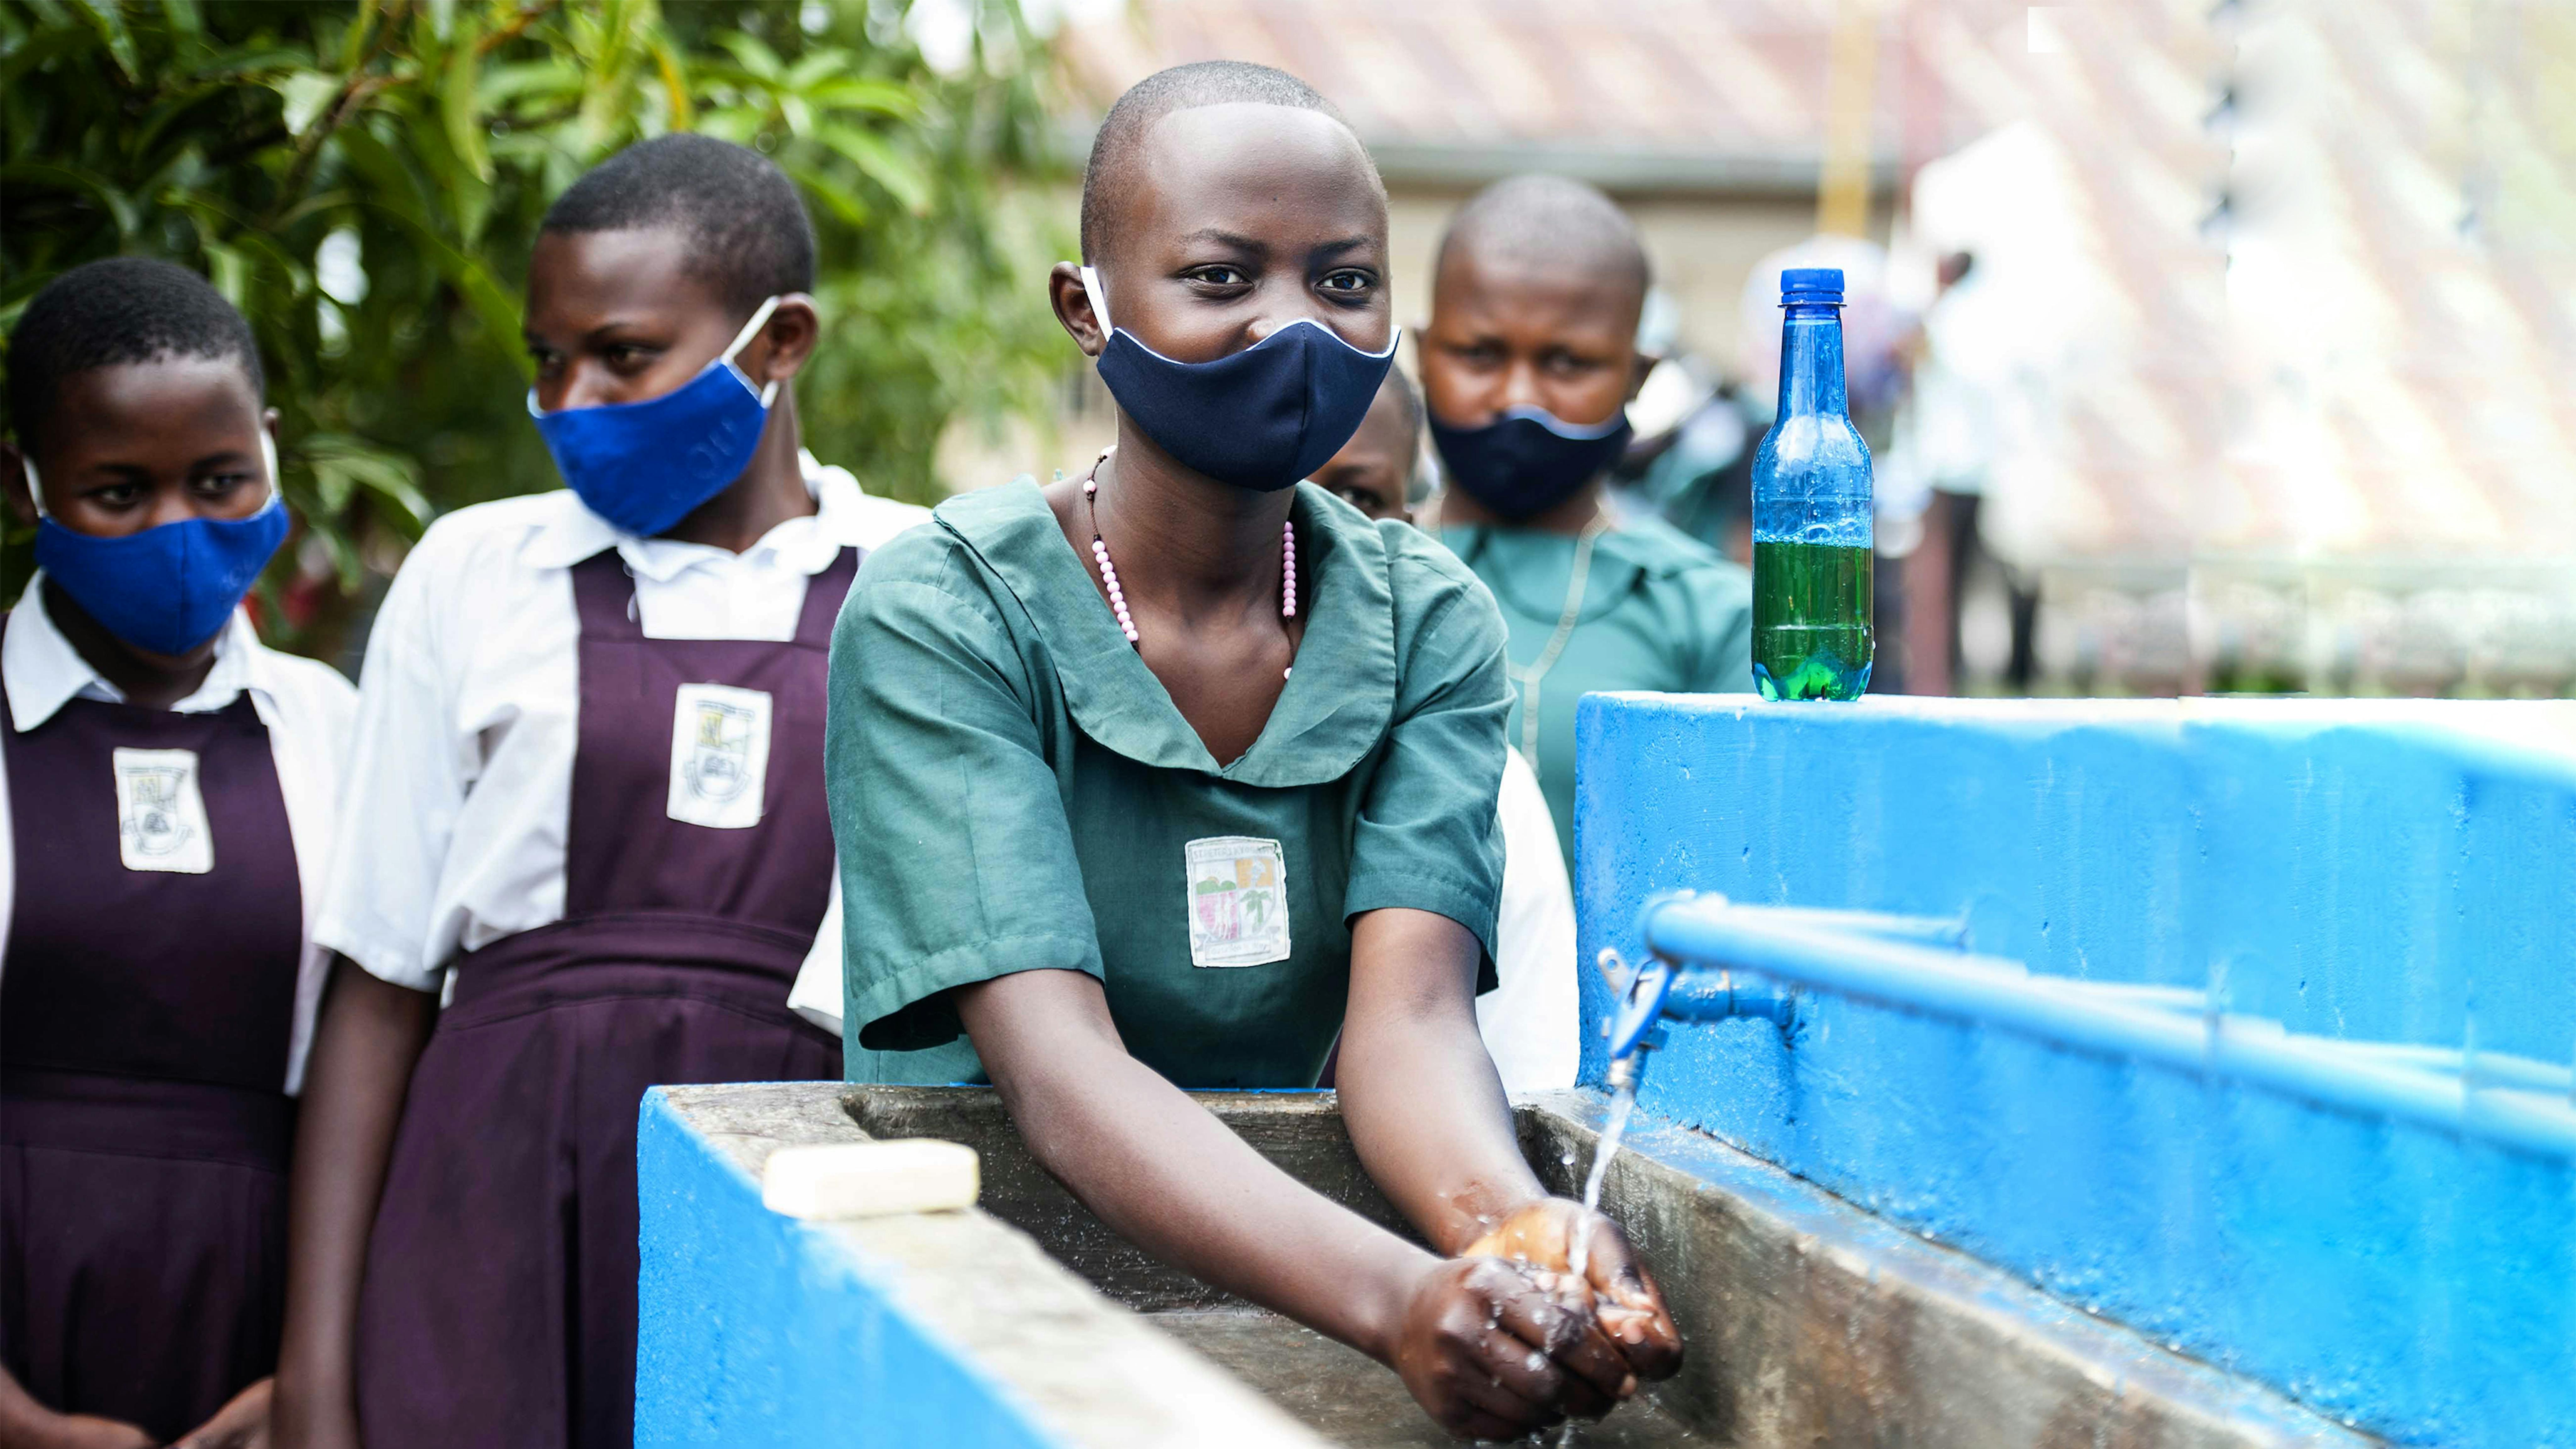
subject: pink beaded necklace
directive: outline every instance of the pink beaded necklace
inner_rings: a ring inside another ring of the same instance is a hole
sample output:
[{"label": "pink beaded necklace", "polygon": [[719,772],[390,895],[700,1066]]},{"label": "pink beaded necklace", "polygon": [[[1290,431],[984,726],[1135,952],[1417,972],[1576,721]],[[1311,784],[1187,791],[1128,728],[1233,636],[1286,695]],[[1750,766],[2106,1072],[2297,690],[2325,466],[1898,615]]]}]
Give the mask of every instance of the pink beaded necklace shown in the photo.
[{"label": "pink beaded necklace", "polygon": [[[1124,636],[1131,646],[1138,645],[1141,637],[1134,623],[1106,544],[1100,532],[1097,515],[1097,470],[1100,463],[1095,463],[1092,474],[1083,480],[1083,491],[1093,530],[1091,551],[1110,605]],[[1282,617],[1293,619],[1297,612],[1296,549],[1293,522],[1283,523],[1283,552]],[[1283,670],[1283,679],[1292,676],[1294,666]],[[1108,454],[1104,453],[1100,462],[1106,462]]]}]

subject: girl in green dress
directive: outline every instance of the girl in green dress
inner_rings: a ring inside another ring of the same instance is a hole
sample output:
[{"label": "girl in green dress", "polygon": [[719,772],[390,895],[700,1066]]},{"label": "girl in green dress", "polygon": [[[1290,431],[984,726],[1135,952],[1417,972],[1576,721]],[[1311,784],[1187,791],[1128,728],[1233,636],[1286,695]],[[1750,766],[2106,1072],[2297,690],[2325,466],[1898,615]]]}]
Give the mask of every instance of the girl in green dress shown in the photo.
[{"label": "girl in green dress", "polygon": [[[1163,72],[1127,93],[1104,121],[1085,181],[1082,266],[1059,264],[1049,282],[1056,312],[1120,402],[1119,444],[1081,478],[963,495],[867,561],[833,643],[829,779],[847,903],[849,1070],[863,1080],[953,1081],[988,1074],[1036,1156],[1107,1223],[1174,1264],[1376,1356],[1454,1433],[1510,1439],[1571,1414],[1597,1414],[1680,1363],[1680,1343],[1651,1282],[1609,1220],[1545,1193],[1519,1154],[1505,1098],[1476,1031],[1473,994],[1488,985],[1501,860],[1495,814],[1507,701],[1501,619],[1468,570],[1429,540],[1299,484],[1359,426],[1392,357],[1383,185],[1349,127],[1301,82],[1261,67],[1215,62]],[[1338,1032],[1341,1107],[1364,1165],[1432,1247],[1406,1242],[1297,1184],[1190,1101],[1181,1088],[1311,1086]],[[1587,1282],[1564,1272],[1579,1240]]]}]

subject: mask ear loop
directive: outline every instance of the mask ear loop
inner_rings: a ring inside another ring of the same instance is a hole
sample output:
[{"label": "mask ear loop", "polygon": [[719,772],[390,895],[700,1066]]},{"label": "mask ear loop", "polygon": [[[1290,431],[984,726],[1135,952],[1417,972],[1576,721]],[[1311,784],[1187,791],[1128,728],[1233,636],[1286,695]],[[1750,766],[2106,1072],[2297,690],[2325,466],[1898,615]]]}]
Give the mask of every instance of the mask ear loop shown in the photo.
[{"label": "mask ear loop", "polygon": [[22,468],[37,517],[41,520],[51,520],[44,503],[39,477],[31,456],[21,451]]},{"label": "mask ear loop", "polygon": [[[734,361],[737,355],[768,321],[786,294],[779,294],[766,298],[718,359],[742,377],[741,371]],[[778,381],[774,379],[765,384],[760,394],[761,405],[765,409],[771,406],[779,386]]]},{"label": "mask ear loop", "polygon": [[1080,267],[1080,276],[1088,299],[1101,326],[1105,338],[1114,328],[1105,299],[1105,290],[1100,281],[1096,267],[1086,264]]}]

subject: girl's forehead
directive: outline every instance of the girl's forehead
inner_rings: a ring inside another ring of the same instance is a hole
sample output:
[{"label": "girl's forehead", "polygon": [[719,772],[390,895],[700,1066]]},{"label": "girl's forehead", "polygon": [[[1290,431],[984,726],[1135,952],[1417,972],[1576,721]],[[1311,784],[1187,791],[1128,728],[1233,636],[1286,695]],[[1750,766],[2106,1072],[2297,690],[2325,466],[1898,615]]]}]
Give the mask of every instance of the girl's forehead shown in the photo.
[{"label": "girl's forehead", "polygon": [[1246,225],[1260,227],[1251,240],[1287,240],[1271,234],[1286,229],[1301,243],[1317,231],[1338,231],[1383,245],[1386,227],[1385,198],[1367,154],[1347,127],[1322,112],[1262,103],[1229,103],[1172,112],[1153,123],[1133,164],[1132,184],[1120,189],[1129,225],[1168,237],[1206,230],[1241,232]]},{"label": "girl's forehead", "polygon": [[59,383],[52,436],[70,447],[85,441],[200,438],[219,446],[232,435],[258,432],[263,406],[239,358],[165,356],[141,362],[113,364],[68,374]]},{"label": "girl's forehead", "polygon": [[659,226],[591,232],[548,232],[541,235],[530,257],[528,313],[532,326],[545,311],[591,317],[603,313],[652,313],[671,317],[701,310],[724,314],[724,304],[684,228]]}]

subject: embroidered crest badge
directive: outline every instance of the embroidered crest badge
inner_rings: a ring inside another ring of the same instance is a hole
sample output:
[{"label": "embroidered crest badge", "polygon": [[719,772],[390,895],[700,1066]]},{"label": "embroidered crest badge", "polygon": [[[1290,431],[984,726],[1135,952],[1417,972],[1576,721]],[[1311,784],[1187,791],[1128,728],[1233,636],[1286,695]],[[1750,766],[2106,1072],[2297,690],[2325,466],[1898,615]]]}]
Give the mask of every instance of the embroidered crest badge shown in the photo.
[{"label": "embroidered crest badge", "polygon": [[762,814],[772,715],[772,697],[765,692],[712,684],[691,684],[678,689],[673,729],[673,746],[667,815],[674,820],[722,830],[757,826]]},{"label": "embroidered crest badge", "polygon": [[1185,855],[1188,921],[1192,963],[1198,967],[1243,967],[1286,960],[1292,954],[1281,842],[1253,837],[1212,837],[1186,842]]},{"label": "embroidered crest badge", "polygon": [[214,865],[211,837],[199,783],[199,759],[195,751],[181,749],[155,750],[117,748],[112,755],[117,793],[120,856],[128,870],[204,874]]}]

